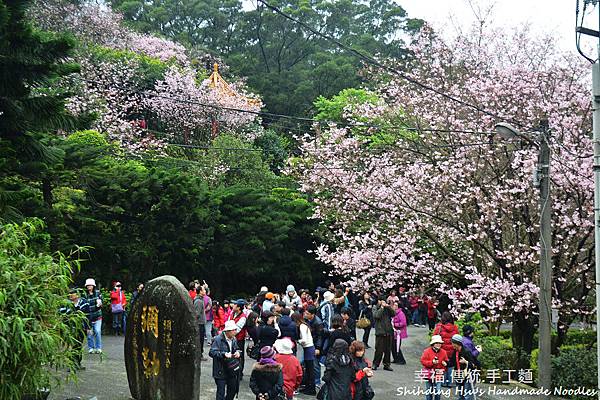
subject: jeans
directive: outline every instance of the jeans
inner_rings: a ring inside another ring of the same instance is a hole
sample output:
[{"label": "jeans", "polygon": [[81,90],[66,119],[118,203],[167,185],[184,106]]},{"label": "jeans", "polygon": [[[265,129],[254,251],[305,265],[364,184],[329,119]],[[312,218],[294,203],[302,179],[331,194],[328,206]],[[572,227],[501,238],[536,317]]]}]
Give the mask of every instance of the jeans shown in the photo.
[{"label": "jeans", "polygon": [[315,385],[321,385],[321,361],[325,362],[325,357],[320,356],[316,358],[314,364],[315,380]]},{"label": "jeans", "polygon": [[468,381],[466,377],[462,384],[458,384],[456,388],[458,396],[458,400],[474,400],[474,388],[473,383],[469,381]]},{"label": "jeans", "polygon": [[90,332],[87,337],[88,347],[90,349],[102,349],[101,333],[102,319],[100,319],[90,323]]},{"label": "jeans", "polygon": [[229,377],[225,379],[214,379],[217,386],[216,396],[216,400],[233,400],[236,394],[238,381],[237,377]]},{"label": "jeans", "polygon": [[420,310],[416,309],[414,311],[413,309],[411,321],[413,325],[418,324],[420,321],[420,316],[419,311]]},{"label": "jeans", "polygon": [[204,343],[205,329],[205,325],[203,324],[199,324],[199,328],[200,346],[200,354],[202,358],[204,355]]},{"label": "jeans", "polygon": [[441,382],[432,382],[428,380],[425,385],[426,389],[426,400],[440,400],[441,398]]},{"label": "jeans", "polygon": [[116,312],[112,314],[113,316],[112,328],[114,329],[115,333],[115,334],[119,335],[120,333],[124,333],[124,328],[123,324],[124,320],[124,312]]},{"label": "jeans", "polygon": [[213,322],[212,320],[210,321],[206,321],[205,325],[205,336],[207,340],[207,344],[210,344],[212,341],[212,334]]},{"label": "jeans", "polygon": [[453,382],[452,375],[454,368],[455,367],[448,367],[445,373],[444,372],[444,377],[443,386],[451,387]]}]

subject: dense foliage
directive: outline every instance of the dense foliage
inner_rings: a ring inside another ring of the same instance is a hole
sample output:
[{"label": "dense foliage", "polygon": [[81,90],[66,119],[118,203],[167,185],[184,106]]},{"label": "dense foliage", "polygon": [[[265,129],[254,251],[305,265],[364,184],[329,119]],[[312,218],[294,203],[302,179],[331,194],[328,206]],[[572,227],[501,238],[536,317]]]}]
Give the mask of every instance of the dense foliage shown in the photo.
[{"label": "dense foliage", "polygon": [[[269,111],[282,114],[303,114],[312,109],[312,102],[320,95],[329,97],[346,88],[357,86],[364,80],[359,72],[363,67],[362,63],[352,55],[339,51],[335,45],[274,13],[259,2],[255,8],[247,9],[238,0],[220,1],[211,0],[199,2],[190,0],[149,1],[133,0],[111,0],[115,9],[121,11],[132,26],[145,32],[154,32],[182,42],[196,49],[205,49],[224,58],[234,74],[246,77],[249,86],[261,95]],[[418,31],[424,21],[409,18],[401,6],[389,0],[312,1],[291,0],[287,1],[271,1],[272,4],[323,33],[370,54],[388,58],[400,58],[406,55],[406,44],[403,39]]]},{"label": "dense foliage", "polygon": [[65,314],[59,312],[60,307],[67,306],[67,295],[74,266],[70,264],[64,256],[59,253],[48,255],[48,235],[43,232],[43,224],[38,220],[31,220],[20,224],[7,224],[0,226],[0,313],[0,398],[8,400],[20,400],[23,394],[36,394],[38,390],[59,383],[55,368],[70,368],[73,372],[75,367],[75,353],[82,351],[81,344],[77,342],[83,330],[83,315],[75,313]]}]

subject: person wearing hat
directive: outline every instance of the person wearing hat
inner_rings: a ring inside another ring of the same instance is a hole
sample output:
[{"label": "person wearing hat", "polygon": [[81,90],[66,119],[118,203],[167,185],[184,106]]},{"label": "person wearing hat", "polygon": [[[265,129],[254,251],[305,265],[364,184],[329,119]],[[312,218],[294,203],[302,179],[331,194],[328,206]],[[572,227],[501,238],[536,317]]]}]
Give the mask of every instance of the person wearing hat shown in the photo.
[{"label": "person wearing hat", "polygon": [[229,318],[229,321],[233,321],[236,326],[236,333],[235,337],[237,342],[237,348],[241,351],[240,364],[241,368],[240,375],[240,381],[243,376],[243,371],[245,360],[245,342],[247,335],[246,323],[247,319],[245,312],[244,314],[244,309],[247,302],[243,299],[239,299],[231,304],[233,304],[232,309],[232,313]]},{"label": "person wearing hat", "polygon": [[124,335],[124,314],[127,301],[125,294],[122,289],[121,283],[117,281],[114,284],[113,290],[110,293],[111,308],[112,318],[113,316],[112,327],[115,331],[115,335],[119,336],[122,332]]},{"label": "person wearing hat", "polygon": [[296,310],[301,307],[302,303],[302,301],[300,297],[297,293],[294,286],[290,284],[290,285],[287,286],[286,290],[286,294],[283,298],[286,307],[291,309]]},{"label": "person wearing hat", "polygon": [[446,352],[442,347],[444,341],[440,335],[433,335],[430,341],[430,347],[426,348],[423,353],[420,360],[423,367],[422,373],[424,378],[426,379],[426,400],[441,400],[442,381],[448,362],[448,356]]},{"label": "person wearing hat", "polygon": [[474,397],[473,383],[471,378],[469,375],[469,370],[476,369],[477,364],[472,355],[463,345],[463,337],[456,333],[451,339],[453,348],[453,352],[449,357],[448,367],[452,367],[455,371],[454,374],[456,385],[456,391],[459,400],[472,400]]},{"label": "person wearing hat", "polygon": [[89,277],[85,282],[86,291],[83,298],[88,304],[88,311],[87,316],[89,323],[87,334],[88,351],[91,355],[92,353],[101,354],[102,352],[101,327],[102,329],[102,297],[98,289],[97,291],[95,280]]},{"label": "person wearing hat", "polygon": [[260,351],[260,357],[257,363],[254,364],[250,378],[249,387],[255,395],[257,400],[275,400],[280,399],[285,394],[284,389],[284,381],[282,367],[275,359],[275,350],[270,346],[264,346]]},{"label": "person wearing hat", "polygon": [[473,358],[476,363],[477,368],[481,367],[478,357],[482,349],[479,345],[476,346],[473,341],[474,333],[474,328],[468,324],[463,327],[463,345],[466,350],[470,352]]},{"label": "person wearing hat", "polygon": [[273,306],[274,304],[273,299],[274,301],[274,293],[268,291],[265,295],[265,299],[262,304],[262,312],[268,311],[272,311]]},{"label": "person wearing hat", "polygon": [[274,347],[277,353],[275,356],[275,360],[282,365],[282,369],[284,384],[284,389],[287,399],[293,399],[294,393],[299,388],[302,381],[303,375],[302,367],[298,359],[293,354],[293,342],[287,338],[277,339],[274,345]]},{"label": "person wearing hat", "polygon": [[230,320],[225,322],[225,326],[221,334],[217,335],[212,342],[209,355],[213,360],[213,367],[212,374],[217,386],[216,396],[216,400],[233,400],[238,391],[239,383],[239,376],[240,364],[235,362],[241,357],[241,352],[239,351],[235,337],[238,328],[233,320]]}]

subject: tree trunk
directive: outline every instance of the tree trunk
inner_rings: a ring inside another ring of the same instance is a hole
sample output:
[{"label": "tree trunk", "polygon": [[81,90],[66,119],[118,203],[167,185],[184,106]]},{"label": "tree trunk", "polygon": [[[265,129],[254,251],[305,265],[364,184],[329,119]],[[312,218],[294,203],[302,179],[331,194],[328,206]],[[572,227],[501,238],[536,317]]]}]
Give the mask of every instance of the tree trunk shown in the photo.
[{"label": "tree trunk", "polygon": [[534,322],[531,315],[528,315],[522,312],[513,314],[512,335],[512,339],[513,347],[517,354],[517,364],[514,368],[521,369],[529,369],[529,359],[528,357],[533,349],[534,343],[533,339],[535,331]]},{"label": "tree trunk", "polygon": [[42,179],[42,187],[43,199],[48,208],[52,208],[53,204],[53,196],[52,192],[53,188],[51,182],[49,178],[46,178]]}]

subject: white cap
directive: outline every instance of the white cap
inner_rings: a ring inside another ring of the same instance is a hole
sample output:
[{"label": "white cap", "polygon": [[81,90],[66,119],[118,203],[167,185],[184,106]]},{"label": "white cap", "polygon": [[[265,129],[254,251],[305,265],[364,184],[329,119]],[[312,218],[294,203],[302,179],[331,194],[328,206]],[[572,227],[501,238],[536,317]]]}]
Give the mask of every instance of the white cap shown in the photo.
[{"label": "white cap", "polygon": [[430,345],[437,344],[435,343],[443,344],[444,342],[441,336],[442,335],[433,335],[430,342]]},{"label": "white cap", "polygon": [[333,293],[329,291],[326,291],[323,295],[324,300],[327,301],[332,301],[334,298],[335,297]]},{"label": "white cap", "polygon": [[283,338],[275,341],[273,346],[277,352],[277,353],[282,354],[292,354],[293,352],[293,344],[291,340],[287,338]]},{"label": "white cap", "polygon": [[87,278],[84,286],[86,286],[86,287],[91,285],[92,286],[96,287],[96,284],[94,279],[90,278],[88,278],[88,280]]},{"label": "white cap", "polygon": [[262,286],[260,290],[260,292],[268,292],[268,288],[266,286]]},{"label": "white cap", "polygon": [[228,331],[237,330],[237,326],[235,322],[233,320],[230,320],[226,321],[223,331]]}]

